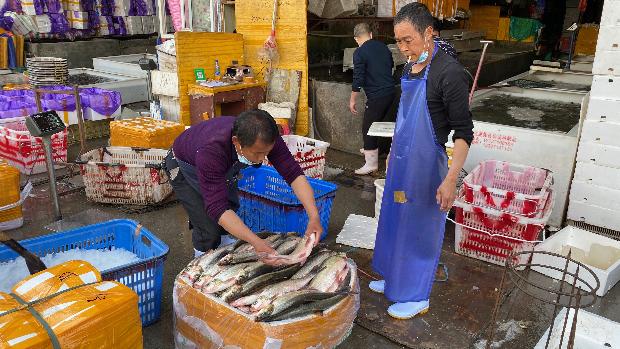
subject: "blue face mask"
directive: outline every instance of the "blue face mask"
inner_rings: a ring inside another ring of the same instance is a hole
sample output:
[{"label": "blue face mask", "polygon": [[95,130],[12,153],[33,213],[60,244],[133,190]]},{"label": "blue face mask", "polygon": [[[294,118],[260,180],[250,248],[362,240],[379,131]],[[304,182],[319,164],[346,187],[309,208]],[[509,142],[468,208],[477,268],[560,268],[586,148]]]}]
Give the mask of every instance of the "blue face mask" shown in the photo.
[{"label": "blue face mask", "polygon": [[238,155],[238,161],[243,164],[250,166],[257,167],[259,167],[263,164],[261,163],[255,163],[246,158],[243,154],[239,152],[237,155]]},{"label": "blue face mask", "polygon": [[428,58],[429,54],[428,50],[424,50],[420,55],[417,61],[416,60],[416,64],[419,64],[425,62]]}]

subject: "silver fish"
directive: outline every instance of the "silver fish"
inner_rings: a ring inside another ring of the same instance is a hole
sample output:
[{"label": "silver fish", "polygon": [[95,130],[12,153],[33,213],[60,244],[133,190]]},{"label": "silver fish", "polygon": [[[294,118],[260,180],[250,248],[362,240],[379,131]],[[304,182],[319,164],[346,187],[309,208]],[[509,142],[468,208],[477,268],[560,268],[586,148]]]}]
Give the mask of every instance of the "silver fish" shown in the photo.
[{"label": "silver fish", "polygon": [[256,298],[251,307],[252,311],[258,311],[262,309],[271,303],[275,298],[290,292],[296,291],[301,289],[305,287],[312,279],[315,275],[310,274],[303,278],[295,279],[284,281],[274,285],[268,287],[258,294]]},{"label": "silver fish", "polygon": [[232,245],[226,245],[210,251],[204,254],[191,262],[189,265],[195,265],[199,266],[204,269],[207,269],[211,265],[218,261],[224,256],[231,252],[233,247]]},{"label": "silver fish", "polygon": [[[227,255],[218,262],[221,265],[236,264],[256,261],[260,259],[251,245],[247,244],[249,248],[244,248],[245,245],[243,245],[233,252]],[[271,236],[265,239],[272,247],[276,249],[285,244],[290,244],[287,239],[286,241],[279,236]]]},{"label": "silver fish", "polygon": [[261,321],[271,316],[275,316],[297,305],[313,301],[330,298],[335,295],[333,293],[329,293],[317,291],[315,290],[305,289],[288,293],[277,298],[270,304],[255,314],[255,321]]},{"label": "silver fish", "polygon": [[293,251],[296,247],[301,239],[302,238],[296,237],[298,236],[295,236],[287,238],[286,239],[281,245],[276,248],[276,251],[281,255],[287,255]]},{"label": "silver fish", "polygon": [[292,308],[279,314],[275,316],[271,316],[265,319],[265,321],[280,321],[284,320],[297,318],[306,316],[312,314],[316,314],[323,315],[323,312],[329,309],[333,306],[341,302],[347,295],[346,293],[341,293],[343,294],[338,294],[329,298],[301,305],[298,307]]},{"label": "silver fish", "polygon": [[294,265],[286,268],[270,272],[266,274],[263,274],[251,279],[244,283],[232,287],[223,294],[221,298],[226,302],[232,302],[239,298],[246,296],[268,284],[289,278],[292,275],[299,269],[299,266]]},{"label": "silver fish", "polygon": [[201,267],[197,265],[189,265],[181,271],[180,276],[182,279],[186,280],[190,285],[194,282],[199,278],[203,271],[202,267]]},{"label": "silver fish", "polygon": [[206,293],[215,293],[223,291],[231,287],[236,284],[238,284],[272,269],[272,267],[260,262],[254,262],[250,263],[236,264],[226,269],[215,276],[206,286],[202,288],[202,291]]},{"label": "silver fish", "polygon": [[299,243],[294,250],[290,254],[292,258],[291,263],[305,263],[306,260],[310,255],[314,247],[315,239],[315,234],[311,234],[305,236]]},{"label": "silver fish", "polygon": [[304,277],[310,273],[319,269],[322,263],[328,258],[332,256],[337,255],[337,252],[325,250],[320,252],[314,256],[309,259],[299,271],[292,276],[292,279],[300,278]]},{"label": "silver fish", "polygon": [[314,278],[310,283],[308,287],[312,289],[320,291],[325,292],[333,285],[336,279],[339,274],[343,269],[348,268],[348,264],[345,258],[338,256],[330,256],[321,266],[321,270]]},{"label": "silver fish", "polygon": [[[330,292],[334,292],[340,289],[341,287],[345,282],[345,281],[350,274],[349,270],[349,266],[350,265],[346,264],[345,268],[344,268],[336,274],[336,277],[333,284],[325,291]],[[349,281],[350,283],[350,278]]]}]

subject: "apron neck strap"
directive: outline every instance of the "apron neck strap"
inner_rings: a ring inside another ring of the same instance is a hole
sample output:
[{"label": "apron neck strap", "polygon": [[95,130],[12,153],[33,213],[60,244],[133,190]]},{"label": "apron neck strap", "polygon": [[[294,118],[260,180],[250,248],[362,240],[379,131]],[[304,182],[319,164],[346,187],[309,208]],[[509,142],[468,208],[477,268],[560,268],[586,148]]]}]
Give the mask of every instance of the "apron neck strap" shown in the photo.
[{"label": "apron neck strap", "polygon": [[433,54],[429,63],[425,68],[425,71],[423,79],[425,80],[427,79],[430,68],[432,61],[437,53],[438,47],[437,43],[434,42],[434,40],[433,39],[434,44]]}]

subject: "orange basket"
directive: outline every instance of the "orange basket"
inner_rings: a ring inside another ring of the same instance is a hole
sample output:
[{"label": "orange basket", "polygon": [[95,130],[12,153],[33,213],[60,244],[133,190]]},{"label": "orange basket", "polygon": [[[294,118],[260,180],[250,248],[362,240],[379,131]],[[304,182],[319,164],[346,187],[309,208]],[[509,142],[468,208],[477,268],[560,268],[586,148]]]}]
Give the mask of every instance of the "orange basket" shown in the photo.
[{"label": "orange basket", "polygon": [[22,206],[20,205],[3,210],[2,207],[11,206],[20,201],[20,173],[18,169],[10,165],[5,161],[0,159],[0,192],[3,193],[0,197],[0,228],[5,229],[14,229],[20,227],[23,223]]}]

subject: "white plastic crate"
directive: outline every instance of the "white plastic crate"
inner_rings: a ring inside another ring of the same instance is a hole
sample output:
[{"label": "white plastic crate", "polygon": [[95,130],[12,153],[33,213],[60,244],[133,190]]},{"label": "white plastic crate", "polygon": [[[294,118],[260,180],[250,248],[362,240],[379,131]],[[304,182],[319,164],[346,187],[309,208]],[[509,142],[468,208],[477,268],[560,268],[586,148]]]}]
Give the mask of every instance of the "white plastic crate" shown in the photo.
[{"label": "white plastic crate", "polygon": [[583,162],[578,162],[575,168],[574,180],[579,180],[587,183],[610,188],[620,190],[620,169],[611,167],[601,166],[595,164]]},{"label": "white plastic crate", "polygon": [[606,122],[601,122],[586,120],[583,124],[580,143],[585,141],[603,145],[615,146],[620,147],[620,123]]},{"label": "white plastic crate", "polygon": [[617,231],[620,231],[620,212],[609,209],[606,207],[596,206],[584,201],[577,201],[571,200],[568,208],[567,219],[568,219],[578,222],[583,222],[595,226],[609,229]]},{"label": "white plastic crate", "polygon": [[597,185],[578,180],[574,180],[571,185],[570,200],[573,201],[584,202],[594,206],[604,207],[607,209],[615,211],[620,214],[620,190]]},{"label": "white plastic crate", "polygon": [[529,217],[534,217],[544,208],[549,195],[551,186],[553,182],[553,174],[548,170],[524,165],[520,165],[494,160],[488,160],[480,163],[463,181],[463,198],[465,202],[479,206],[483,206]]},{"label": "white plastic crate", "polygon": [[599,98],[604,98],[611,99],[620,100],[620,77],[615,76],[611,75],[594,75],[590,93],[592,97]]},{"label": "white plastic crate", "polygon": [[588,104],[588,109],[586,117],[586,120],[589,120],[603,122],[611,122],[620,123],[620,99],[599,98],[595,97],[590,97]]},{"label": "white plastic crate", "polygon": [[127,147],[105,147],[92,150],[82,155],[76,162],[80,164],[87,198],[93,201],[105,203],[146,205],[161,202],[173,191],[165,172],[161,166],[162,162],[168,151],[160,149],[138,149]]},{"label": "white plastic crate", "polygon": [[601,166],[620,168],[620,147],[599,144],[586,141],[582,141],[579,145],[577,156],[577,161],[580,162],[593,164]]},{"label": "white plastic crate", "polygon": [[[23,173],[28,175],[33,174],[43,173],[47,171],[45,159],[45,152],[41,138],[32,136],[26,127],[24,118],[14,118],[12,119],[0,119],[0,158],[6,159],[8,163],[17,168]],[[65,130],[52,136],[52,149],[53,161],[63,162],[67,162],[67,131]]]},{"label": "white plastic crate", "polygon": [[[571,259],[575,260],[588,266],[598,277],[600,284],[596,294],[602,297],[620,280],[620,242],[573,226],[567,226],[543,242],[536,246],[535,250],[565,255],[571,249]],[[539,264],[558,268],[558,270],[547,268],[535,267],[531,269],[555,279],[561,279],[566,259],[549,255],[535,254],[532,260],[532,264]],[[596,286],[596,282],[590,273],[582,270],[577,275],[592,286]],[[572,273],[576,273],[576,264],[571,262],[567,270]],[[576,285],[583,290],[590,290],[579,280]],[[573,278],[567,275],[567,282],[572,284]]]},{"label": "white plastic crate", "polygon": [[[609,75],[620,76],[620,51],[597,51],[595,56],[596,58],[593,64],[592,69],[592,73],[598,75]],[[593,94],[592,96],[599,97]]]},{"label": "white plastic crate", "polygon": [[[456,253],[499,265],[504,265],[510,253],[532,250],[550,216],[553,206],[553,192],[545,208],[534,218],[513,215],[493,209],[474,206],[462,201],[462,191],[455,203],[456,212],[455,243],[455,249]],[[529,255],[518,255],[513,262],[523,263],[527,261]]]},{"label": "white plastic crate", "polygon": [[300,165],[306,176],[313,178],[322,179],[325,166],[325,158],[329,143],[301,136],[293,135],[284,135],[282,137],[291,153],[295,159]]}]

